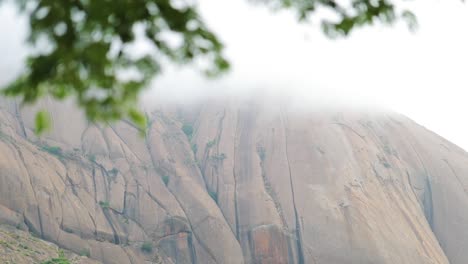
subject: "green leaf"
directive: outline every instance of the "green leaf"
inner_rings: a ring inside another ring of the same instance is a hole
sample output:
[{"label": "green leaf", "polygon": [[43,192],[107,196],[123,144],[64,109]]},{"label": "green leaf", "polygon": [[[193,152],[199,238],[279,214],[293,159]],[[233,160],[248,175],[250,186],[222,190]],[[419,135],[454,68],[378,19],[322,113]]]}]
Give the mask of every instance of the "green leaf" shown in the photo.
[{"label": "green leaf", "polygon": [[51,129],[51,120],[48,112],[43,110],[37,113],[35,119],[35,132],[37,135],[41,135],[45,132]]},{"label": "green leaf", "polygon": [[132,122],[137,126],[140,131],[141,136],[145,136],[146,135],[147,125],[147,120],[144,114],[141,112],[137,110],[132,108],[131,110],[130,108],[128,115]]}]

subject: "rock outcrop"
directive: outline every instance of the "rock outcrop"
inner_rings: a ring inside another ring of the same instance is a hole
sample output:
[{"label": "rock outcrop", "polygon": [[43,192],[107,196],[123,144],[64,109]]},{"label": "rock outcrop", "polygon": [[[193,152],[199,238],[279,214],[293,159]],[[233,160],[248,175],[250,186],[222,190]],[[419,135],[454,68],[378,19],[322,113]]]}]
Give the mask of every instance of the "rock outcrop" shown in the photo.
[{"label": "rock outcrop", "polygon": [[69,104],[44,101],[36,107],[48,109],[54,122],[54,131],[39,139],[33,132],[35,109],[20,109],[16,102],[2,100],[0,112],[0,223],[16,226],[76,253],[87,251],[92,259],[105,263],[133,264],[140,263],[314,263],[467,263],[468,257],[468,197],[468,153],[403,116],[392,113],[368,113],[356,111],[324,111],[296,112],[287,107],[274,108],[255,103],[224,104],[209,103],[189,110],[172,108],[149,113],[150,121],[146,138],[141,137],[131,123],[121,122],[107,126],[90,124]]}]

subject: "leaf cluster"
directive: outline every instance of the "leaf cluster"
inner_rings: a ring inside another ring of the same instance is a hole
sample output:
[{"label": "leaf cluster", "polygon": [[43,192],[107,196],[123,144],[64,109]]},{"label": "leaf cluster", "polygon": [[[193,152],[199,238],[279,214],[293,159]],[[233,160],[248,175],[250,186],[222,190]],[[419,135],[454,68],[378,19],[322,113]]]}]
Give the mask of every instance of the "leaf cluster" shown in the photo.
[{"label": "leaf cluster", "polygon": [[[167,60],[182,64],[190,62],[197,58],[203,58],[208,66],[202,70],[212,77],[228,69],[229,65],[222,53],[223,45],[207,27],[199,15],[195,5],[178,3],[168,0],[19,0],[15,1],[21,12],[28,15],[30,31],[28,41],[34,50],[27,59],[27,68],[18,79],[2,91],[5,95],[21,98],[23,103],[33,103],[47,95],[59,100],[72,96],[83,110],[90,121],[110,121],[128,118],[142,130],[146,129],[146,118],[137,108],[138,95],[161,70],[161,60]],[[51,126],[45,114],[41,112],[36,119],[36,129],[39,134]],[[149,46],[148,52],[134,52],[137,41]]]},{"label": "leaf cluster", "polygon": [[323,32],[329,37],[334,38],[341,36],[347,36],[355,29],[367,25],[372,25],[377,22],[390,25],[394,24],[398,19],[402,19],[407,23],[410,30],[415,30],[417,27],[417,20],[415,15],[409,10],[400,10],[392,0],[352,0],[346,1],[324,0],[254,0],[253,1],[265,4],[275,9],[291,9],[295,11],[300,21],[307,21],[319,9],[325,10],[333,15],[321,19],[321,24]]}]

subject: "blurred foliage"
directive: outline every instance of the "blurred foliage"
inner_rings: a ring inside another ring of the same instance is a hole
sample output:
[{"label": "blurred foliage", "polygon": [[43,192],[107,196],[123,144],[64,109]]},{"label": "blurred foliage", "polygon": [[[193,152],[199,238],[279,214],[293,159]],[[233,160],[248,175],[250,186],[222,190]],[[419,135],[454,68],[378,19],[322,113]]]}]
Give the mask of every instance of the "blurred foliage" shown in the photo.
[{"label": "blurred foliage", "polygon": [[40,110],[36,115],[35,120],[35,131],[38,135],[39,134],[47,130],[51,127],[51,122],[50,117],[48,112],[44,110]]},{"label": "blurred foliage", "polygon": [[313,13],[320,9],[326,11],[330,16],[321,19],[321,26],[323,31],[328,37],[333,38],[349,35],[354,29],[367,25],[372,25],[377,22],[390,25],[394,24],[398,19],[402,19],[407,23],[410,30],[414,31],[417,27],[417,20],[415,15],[409,10],[399,10],[398,6],[390,0],[353,0],[345,1],[323,0],[250,0],[253,2],[265,4],[275,9],[291,9],[295,11],[300,21],[307,21]]},{"label": "blurred foliage", "polygon": [[[137,98],[140,93],[161,70],[161,60],[183,64],[200,60],[207,67],[202,69],[208,76],[216,76],[229,69],[229,64],[223,55],[223,46],[214,33],[207,28],[199,14],[196,5],[184,1],[156,0],[17,0],[12,2],[16,4],[21,12],[29,17],[29,44],[34,48],[27,60],[26,69],[20,77],[2,91],[6,96],[20,97],[23,103],[30,104],[47,95],[59,100],[69,97],[75,98],[78,104],[85,112],[90,121],[110,121],[128,118],[144,133],[147,125],[147,120],[137,107]],[[274,8],[295,10],[300,20],[305,21],[319,8],[330,9],[336,16],[336,20],[322,20],[322,28],[328,37],[346,36],[355,28],[378,21],[391,24],[399,18],[405,19],[413,30],[417,25],[415,16],[408,10],[397,12],[396,6],[389,0],[355,0],[345,1],[347,5],[330,0],[249,0],[255,2],[260,2]],[[36,132],[40,134],[50,127],[50,120],[46,112],[38,112],[36,119]],[[141,40],[150,47],[146,53],[137,56],[130,48],[137,40]]]},{"label": "blurred foliage", "polygon": [[[200,58],[207,67],[202,69],[208,76],[216,76],[228,69],[229,65],[222,53],[223,45],[202,21],[195,6],[166,0],[17,0],[13,2],[18,6],[20,11],[28,16],[30,29],[28,41],[34,49],[27,59],[26,70],[17,80],[6,88],[3,93],[8,96],[20,97],[23,103],[34,103],[40,98],[47,95],[59,100],[72,96],[76,99],[79,106],[84,110],[89,121],[109,121],[128,118],[142,130],[146,129],[146,118],[137,108],[137,98],[140,93],[161,70],[160,63],[163,59],[182,64]],[[47,115],[43,112],[39,112],[36,121],[36,132],[40,134],[50,126]],[[144,54],[137,56],[129,48],[138,39],[152,47]]]}]

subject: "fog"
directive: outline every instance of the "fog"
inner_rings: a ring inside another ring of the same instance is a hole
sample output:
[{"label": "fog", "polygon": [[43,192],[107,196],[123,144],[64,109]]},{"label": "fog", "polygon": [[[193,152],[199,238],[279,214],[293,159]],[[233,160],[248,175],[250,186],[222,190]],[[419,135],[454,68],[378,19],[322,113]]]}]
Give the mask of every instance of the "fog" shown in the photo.
[{"label": "fog", "polygon": [[[317,24],[298,24],[294,16],[287,12],[274,13],[266,8],[250,4],[245,0],[234,1],[220,0],[199,0],[199,5],[208,25],[217,33],[226,45],[226,53],[233,66],[229,73],[215,80],[207,80],[196,70],[190,67],[167,66],[162,76],[156,79],[142,98],[145,105],[157,105],[162,100],[166,102],[191,103],[206,98],[234,97],[238,98],[255,96],[261,99],[267,97],[289,98],[306,106],[322,105],[354,105],[392,110],[403,114],[468,150],[468,126],[465,115],[468,111],[467,97],[468,77],[468,5],[455,1],[418,0],[408,4],[418,16],[420,27],[416,33],[411,34],[403,23],[390,27],[378,25],[356,31],[349,38],[330,40],[324,37]],[[3,55],[0,64],[0,85],[12,79],[21,68],[26,49],[22,43],[25,35],[25,21],[18,18],[12,8],[3,6],[0,10],[0,31],[2,35],[0,45]],[[142,45],[136,45],[135,50],[146,48]]]}]

